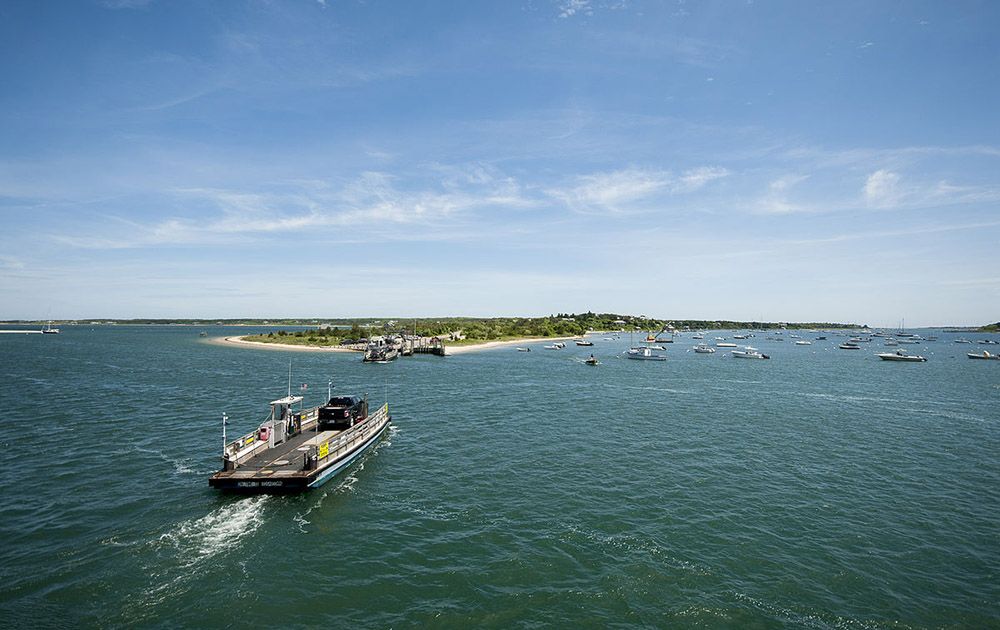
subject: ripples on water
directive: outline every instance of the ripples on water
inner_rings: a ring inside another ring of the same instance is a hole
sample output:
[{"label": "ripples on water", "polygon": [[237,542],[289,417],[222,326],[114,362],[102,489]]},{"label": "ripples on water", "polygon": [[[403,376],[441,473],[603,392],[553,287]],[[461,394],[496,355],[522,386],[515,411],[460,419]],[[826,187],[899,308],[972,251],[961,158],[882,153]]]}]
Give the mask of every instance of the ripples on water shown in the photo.
[{"label": "ripples on water", "polygon": [[[677,342],[664,363],[629,362],[618,357],[625,344],[598,341],[593,350],[603,364],[593,369],[578,360],[592,349],[516,353],[512,349],[445,358],[417,357],[385,365],[362,365],[354,355],[286,354],[208,345],[191,328],[78,328],[54,338],[10,335],[1,340],[0,387],[5,404],[2,532],[6,543],[0,555],[0,620],[3,626],[85,625],[464,626],[650,626],[871,628],[1000,626],[998,568],[1000,363],[969,361],[947,338],[926,347],[928,364],[885,364],[866,352],[838,352],[833,339],[801,348],[757,340],[772,361],[736,361],[724,354],[696,355]],[[318,402],[331,375],[345,391],[370,393],[379,402],[388,384],[395,424],[381,444],[337,481],[302,496],[238,498],[210,493],[205,478],[218,466],[221,412],[229,412],[235,434],[261,421],[268,401],[282,395],[289,358],[295,383],[310,382],[309,397]]]}]

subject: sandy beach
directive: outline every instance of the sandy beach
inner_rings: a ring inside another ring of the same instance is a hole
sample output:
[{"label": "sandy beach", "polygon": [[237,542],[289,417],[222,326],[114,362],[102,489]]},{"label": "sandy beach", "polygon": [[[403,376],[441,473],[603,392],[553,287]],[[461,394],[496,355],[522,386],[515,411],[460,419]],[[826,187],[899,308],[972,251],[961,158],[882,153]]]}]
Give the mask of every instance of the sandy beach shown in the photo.
[{"label": "sandy beach", "polygon": [[[218,345],[237,346],[252,348],[285,351],[314,352],[360,352],[352,348],[336,347],[321,347],[247,341],[241,336],[232,336],[230,337],[214,337],[206,339],[206,343]],[[548,344],[558,341],[569,341],[579,338],[575,336],[568,336],[564,337],[530,338],[486,342],[477,344],[463,345],[446,345],[446,355],[455,355],[542,342]]]},{"label": "sandy beach", "polygon": [[527,338],[499,341],[493,341],[476,344],[453,346],[446,346],[446,355],[453,355],[489,350],[506,347],[519,346],[542,342],[546,344],[550,344],[559,341],[567,341],[578,339],[578,336],[568,336],[566,337],[555,337]]},{"label": "sandy beach", "polygon": [[249,348],[285,351],[318,352],[361,352],[352,348],[338,347],[327,347],[307,346],[273,343],[266,343],[247,341],[241,336],[234,336],[230,337],[214,337],[206,339],[205,342],[217,345],[238,346]]}]

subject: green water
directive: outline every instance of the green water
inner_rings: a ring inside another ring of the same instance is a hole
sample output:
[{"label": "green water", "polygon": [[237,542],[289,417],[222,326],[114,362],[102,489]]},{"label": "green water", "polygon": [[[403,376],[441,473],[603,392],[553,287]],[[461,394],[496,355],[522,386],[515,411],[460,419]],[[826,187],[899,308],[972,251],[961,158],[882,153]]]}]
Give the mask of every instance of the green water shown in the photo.
[{"label": "green water", "polygon": [[[0,580],[0,627],[90,626],[367,627],[725,627],[896,628],[1000,626],[1000,361],[969,361],[964,353],[986,347],[951,343],[955,335],[908,349],[930,357],[926,364],[887,363],[874,358],[879,344],[854,352],[837,350],[838,336],[806,346],[752,339],[771,361],[750,361],[688,352],[694,341],[679,338],[663,363],[620,359],[628,341],[596,341],[596,347],[522,353],[509,349],[447,357],[419,356],[381,365],[362,364],[357,355],[278,352],[210,345],[193,328],[65,327],[59,336],[0,335],[0,398],[3,408]],[[289,358],[295,384],[308,383],[307,402],[319,403],[332,376],[342,393],[368,393],[375,403],[388,393],[395,423],[389,435],[357,465],[319,490],[293,497],[227,497],[211,492],[206,481],[219,462],[222,411],[230,415],[232,432],[251,430],[267,413],[267,402],[285,394]],[[580,362],[592,351],[603,363],[595,368]]]}]

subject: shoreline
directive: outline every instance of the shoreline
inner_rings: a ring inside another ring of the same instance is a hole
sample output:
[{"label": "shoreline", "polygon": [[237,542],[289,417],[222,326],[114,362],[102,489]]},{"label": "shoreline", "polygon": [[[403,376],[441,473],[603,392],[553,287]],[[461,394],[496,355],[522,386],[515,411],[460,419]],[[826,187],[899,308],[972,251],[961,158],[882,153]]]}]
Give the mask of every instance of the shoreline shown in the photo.
[{"label": "shoreline", "polygon": [[232,346],[282,351],[319,352],[354,353],[363,352],[352,348],[336,347],[326,347],[297,345],[274,343],[267,343],[247,341],[241,336],[228,336],[226,337],[213,337],[207,338],[204,342],[214,345],[227,346]]},{"label": "shoreline", "polygon": [[[323,347],[247,341],[241,336],[228,336],[224,337],[209,337],[203,342],[214,345],[264,349],[280,351],[321,352],[358,353],[362,351],[351,348],[335,347]],[[474,344],[455,346],[446,346],[446,356],[491,350],[499,348],[537,343],[551,343],[559,341],[568,341],[580,338],[579,336],[565,336],[563,337],[544,337],[526,338],[498,341],[491,341]]]}]

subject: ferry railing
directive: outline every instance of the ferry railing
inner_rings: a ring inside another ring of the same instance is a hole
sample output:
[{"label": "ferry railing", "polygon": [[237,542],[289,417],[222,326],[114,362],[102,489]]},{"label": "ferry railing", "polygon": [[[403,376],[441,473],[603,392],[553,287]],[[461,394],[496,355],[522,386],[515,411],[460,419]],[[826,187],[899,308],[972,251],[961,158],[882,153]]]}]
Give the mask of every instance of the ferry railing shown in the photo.
[{"label": "ferry railing", "polygon": [[354,448],[358,442],[362,442],[380,429],[388,415],[388,404],[386,403],[369,416],[357,432],[352,432],[346,435],[341,435],[314,446],[310,449],[309,457],[306,461],[306,467],[310,468],[309,461],[314,461],[317,466],[324,461],[336,458]]}]

